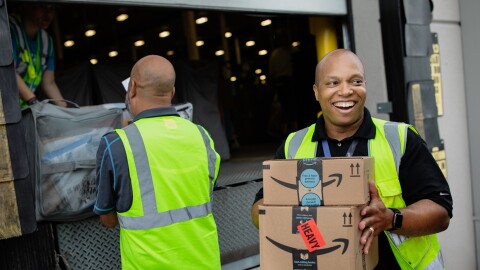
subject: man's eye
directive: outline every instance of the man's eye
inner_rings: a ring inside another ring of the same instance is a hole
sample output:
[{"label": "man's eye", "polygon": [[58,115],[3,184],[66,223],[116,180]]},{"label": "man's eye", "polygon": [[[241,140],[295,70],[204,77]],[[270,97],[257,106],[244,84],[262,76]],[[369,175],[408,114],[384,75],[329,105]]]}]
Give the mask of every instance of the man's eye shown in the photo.
[{"label": "man's eye", "polygon": [[365,81],[358,79],[356,79],[352,81],[353,85],[358,86],[362,85],[364,82]]},{"label": "man's eye", "polygon": [[335,81],[334,81],[330,81],[325,84],[328,86],[335,86],[339,83]]}]

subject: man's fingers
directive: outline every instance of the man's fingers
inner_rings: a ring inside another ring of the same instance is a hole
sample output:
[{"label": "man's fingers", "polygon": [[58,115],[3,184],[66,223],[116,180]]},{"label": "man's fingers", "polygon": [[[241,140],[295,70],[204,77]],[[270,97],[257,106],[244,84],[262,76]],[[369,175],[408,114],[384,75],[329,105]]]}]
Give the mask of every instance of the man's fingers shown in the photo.
[{"label": "man's fingers", "polygon": [[372,181],[369,182],[370,199],[371,201],[375,199],[380,199],[378,194],[378,190],[377,189],[374,182]]},{"label": "man's fingers", "polygon": [[360,240],[360,244],[363,245],[363,252],[364,254],[368,254],[371,244],[375,236],[375,229],[367,226],[363,232]]}]

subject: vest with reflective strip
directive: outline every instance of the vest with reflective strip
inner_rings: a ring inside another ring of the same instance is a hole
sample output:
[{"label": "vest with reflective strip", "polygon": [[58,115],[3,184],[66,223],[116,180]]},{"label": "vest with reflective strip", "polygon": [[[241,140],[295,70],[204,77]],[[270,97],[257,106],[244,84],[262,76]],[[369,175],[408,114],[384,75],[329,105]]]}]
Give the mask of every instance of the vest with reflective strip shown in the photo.
[{"label": "vest with reflective strip", "polygon": [[32,91],[35,91],[40,84],[43,72],[47,67],[47,58],[49,55],[49,49],[53,49],[51,45],[52,43],[51,39],[46,31],[43,29],[40,30],[39,34],[37,34],[37,40],[40,39],[42,44],[37,44],[37,50],[39,50],[38,46],[42,47],[39,57],[41,57],[40,66],[39,70],[36,70],[35,76],[30,76],[28,70],[29,66],[35,67],[36,63],[34,63],[32,57],[29,53],[37,53],[35,52],[30,52],[27,48],[27,42],[25,38],[24,30],[22,30],[20,18],[10,16],[10,28],[13,33],[14,31],[15,41],[19,47],[20,58],[20,62],[17,63],[16,70],[23,78],[23,79]]},{"label": "vest with reflective strip", "polygon": [[[407,129],[412,126],[403,123],[389,122],[380,119],[372,118],[376,128],[376,137],[368,141],[369,156],[375,157],[375,183],[381,198],[386,207],[393,208],[403,208],[407,206],[403,200],[401,186],[398,177],[398,173],[400,162],[405,150]],[[393,252],[399,264],[402,269],[427,269],[429,270],[444,269],[443,261],[441,252],[436,235],[430,235],[418,237],[408,237],[385,231],[387,237]],[[318,142],[311,140],[315,129],[315,123],[309,127],[290,134],[287,138],[285,145],[285,155],[287,159],[292,159],[311,158],[316,156]]]},{"label": "vest with reflective strip", "polygon": [[203,128],[177,116],[166,116],[140,119],[123,129],[116,130],[126,151],[133,195],[131,209],[119,214],[122,269],[220,269],[220,255],[217,230],[212,213],[211,201],[214,183],[218,174],[220,159],[214,148],[212,140]]}]

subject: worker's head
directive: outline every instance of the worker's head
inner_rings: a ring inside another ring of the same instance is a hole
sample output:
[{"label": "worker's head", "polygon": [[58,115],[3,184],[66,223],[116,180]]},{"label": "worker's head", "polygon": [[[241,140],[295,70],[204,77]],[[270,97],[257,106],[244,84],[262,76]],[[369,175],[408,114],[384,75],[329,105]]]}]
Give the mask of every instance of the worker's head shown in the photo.
[{"label": "worker's head", "polygon": [[142,58],[135,64],[131,71],[130,79],[127,96],[127,104],[129,105],[131,113],[135,116],[145,110],[158,107],[171,106],[171,101],[175,92],[175,72],[171,63],[166,59],[157,55],[150,55]]},{"label": "worker's head", "polygon": [[45,3],[39,3],[37,4],[26,4],[21,7],[22,18],[25,23],[30,23],[42,29],[47,29],[53,21],[55,14],[55,9],[54,5]]},{"label": "worker's head", "polygon": [[363,112],[366,96],[366,83],[363,65],[357,55],[350,51],[345,49],[339,49],[329,52],[317,65],[315,75],[315,83],[313,86],[315,96],[321,107],[325,121],[325,125],[327,129],[331,127],[343,128],[347,128],[363,120]]}]

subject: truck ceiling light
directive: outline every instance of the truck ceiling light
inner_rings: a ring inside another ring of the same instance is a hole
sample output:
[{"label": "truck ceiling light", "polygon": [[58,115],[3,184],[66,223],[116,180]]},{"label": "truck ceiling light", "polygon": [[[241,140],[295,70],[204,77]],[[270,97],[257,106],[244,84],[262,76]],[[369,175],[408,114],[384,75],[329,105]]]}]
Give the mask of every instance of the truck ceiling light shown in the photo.
[{"label": "truck ceiling light", "polygon": [[264,80],[266,80],[266,75],[262,75],[258,78],[261,78],[259,79],[263,81]]},{"label": "truck ceiling light", "polygon": [[247,47],[250,47],[255,45],[255,41],[251,40],[250,40],[245,43]]},{"label": "truck ceiling light", "polygon": [[225,38],[228,38],[232,37],[232,32],[225,32]]},{"label": "truck ceiling light", "polygon": [[143,40],[138,40],[134,42],[134,45],[137,47],[143,46],[145,43],[145,41]]},{"label": "truck ceiling light", "polygon": [[201,17],[195,20],[196,24],[203,24],[207,22],[208,22],[208,18],[206,17]]},{"label": "truck ceiling light", "polygon": [[113,50],[109,52],[108,55],[108,56],[113,58],[114,57],[118,56],[118,51],[114,50]]},{"label": "truck ceiling light", "polygon": [[292,43],[292,47],[296,47],[300,45],[300,42],[299,41],[295,41],[293,42]]},{"label": "truck ceiling light", "polygon": [[215,53],[216,56],[219,56],[224,55],[225,51],[224,53],[224,50],[217,50]]},{"label": "truck ceiling light", "polygon": [[161,38],[165,38],[169,36],[170,34],[170,32],[168,31],[163,31],[159,33],[159,37]]},{"label": "truck ceiling light", "polygon": [[91,58],[90,61],[90,62],[92,65],[96,65],[98,62],[99,61],[95,58]]},{"label": "truck ceiling light", "polygon": [[97,32],[93,29],[89,29],[85,32],[85,36],[87,37],[91,37],[95,35],[96,33]]},{"label": "truck ceiling light", "polygon": [[261,74],[262,73],[262,69],[256,69],[255,72],[255,74]]},{"label": "truck ceiling light", "polygon": [[272,21],[269,19],[265,19],[267,20],[263,20],[260,24],[262,25],[260,26],[266,26],[271,25]]},{"label": "truck ceiling light", "polygon": [[67,40],[64,42],[64,46],[66,47],[70,47],[74,46],[75,42],[72,40]]},{"label": "truck ceiling light", "polygon": [[128,19],[129,17],[129,15],[125,13],[121,13],[123,14],[119,14],[116,18],[116,21],[121,22],[122,22]]},{"label": "truck ceiling light", "polygon": [[231,82],[234,82],[238,79],[234,76],[231,76],[230,79]]},{"label": "truck ceiling light", "polygon": [[167,55],[170,56],[174,55],[175,52],[173,50],[169,50],[168,52],[167,50]]},{"label": "truck ceiling light", "polygon": [[197,47],[203,46],[204,45],[204,41],[202,40],[197,40],[199,41],[195,41],[197,42],[195,43]]}]

